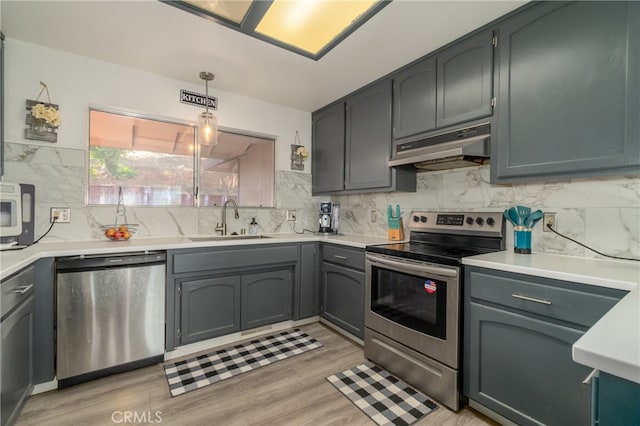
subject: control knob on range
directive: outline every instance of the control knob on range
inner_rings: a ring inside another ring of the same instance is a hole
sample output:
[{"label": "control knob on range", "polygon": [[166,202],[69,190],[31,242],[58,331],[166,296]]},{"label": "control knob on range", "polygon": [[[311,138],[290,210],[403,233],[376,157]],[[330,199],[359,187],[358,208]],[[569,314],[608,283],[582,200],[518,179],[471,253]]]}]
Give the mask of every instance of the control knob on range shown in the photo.
[{"label": "control knob on range", "polygon": [[472,217],[467,217],[466,219],[466,223],[470,225],[472,225],[474,222],[474,218]]},{"label": "control knob on range", "polygon": [[427,221],[427,217],[425,216],[420,216],[420,220],[422,223],[426,223]]},{"label": "control knob on range", "polygon": [[479,217],[477,218],[476,219],[476,223],[481,226],[484,224],[484,219],[480,217]]},{"label": "control knob on range", "polygon": [[414,215],[412,218],[413,222],[419,222],[419,220],[420,220],[418,216]]},{"label": "control knob on range", "polygon": [[491,217],[488,217],[486,220],[487,225],[492,226],[496,225],[495,224],[495,219]]}]

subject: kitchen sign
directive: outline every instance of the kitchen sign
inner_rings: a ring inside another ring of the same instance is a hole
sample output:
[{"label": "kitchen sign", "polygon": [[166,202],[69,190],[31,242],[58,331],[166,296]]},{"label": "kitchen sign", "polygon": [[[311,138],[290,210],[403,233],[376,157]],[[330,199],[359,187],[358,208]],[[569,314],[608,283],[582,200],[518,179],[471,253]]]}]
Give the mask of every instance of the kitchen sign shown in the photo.
[{"label": "kitchen sign", "polygon": [[208,98],[208,108],[215,110],[217,110],[217,97],[206,97],[206,95],[200,94],[182,89],[180,91],[180,102],[182,103],[200,107],[205,108],[207,100]]}]

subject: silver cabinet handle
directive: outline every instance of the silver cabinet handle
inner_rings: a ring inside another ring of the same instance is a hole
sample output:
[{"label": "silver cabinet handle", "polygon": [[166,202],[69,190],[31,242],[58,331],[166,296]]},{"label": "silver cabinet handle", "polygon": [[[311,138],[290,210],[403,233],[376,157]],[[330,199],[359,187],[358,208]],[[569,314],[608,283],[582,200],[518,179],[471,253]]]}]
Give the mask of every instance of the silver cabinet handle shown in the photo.
[{"label": "silver cabinet handle", "polygon": [[594,369],[589,373],[589,375],[583,380],[582,384],[586,386],[590,385],[594,377],[598,375],[599,371],[600,370]]},{"label": "silver cabinet handle", "polygon": [[337,255],[333,255],[333,257],[341,260],[345,260],[348,258],[345,256]]},{"label": "silver cabinet handle", "polygon": [[23,294],[24,294],[31,289],[34,285],[33,283],[26,286],[21,286],[17,287],[17,289],[13,291],[14,293]]},{"label": "silver cabinet handle", "polygon": [[522,295],[516,294],[512,294],[512,297],[541,304],[550,305],[552,304],[552,302],[547,300],[534,298]]},{"label": "silver cabinet handle", "polygon": [[434,274],[446,277],[450,277],[457,278],[458,274],[458,268],[447,268],[435,266],[422,262],[400,261],[381,256],[371,255],[367,254],[366,258],[369,262],[369,264],[402,272],[415,272],[421,274]]}]

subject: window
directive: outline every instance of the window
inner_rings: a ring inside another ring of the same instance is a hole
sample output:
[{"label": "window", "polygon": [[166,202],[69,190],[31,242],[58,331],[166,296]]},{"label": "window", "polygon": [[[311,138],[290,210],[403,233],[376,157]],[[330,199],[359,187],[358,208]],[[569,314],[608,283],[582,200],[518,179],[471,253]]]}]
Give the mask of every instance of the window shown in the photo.
[{"label": "window", "polygon": [[274,161],[275,139],[251,135],[236,131],[219,130],[218,145],[197,147],[195,143],[195,126],[191,124],[165,121],[131,115],[91,109],[89,125],[90,140],[89,155],[88,203],[96,205],[114,205],[118,203],[118,194],[121,187],[125,204],[132,206],[212,206],[220,205],[229,199],[233,199],[241,206],[274,207]]}]

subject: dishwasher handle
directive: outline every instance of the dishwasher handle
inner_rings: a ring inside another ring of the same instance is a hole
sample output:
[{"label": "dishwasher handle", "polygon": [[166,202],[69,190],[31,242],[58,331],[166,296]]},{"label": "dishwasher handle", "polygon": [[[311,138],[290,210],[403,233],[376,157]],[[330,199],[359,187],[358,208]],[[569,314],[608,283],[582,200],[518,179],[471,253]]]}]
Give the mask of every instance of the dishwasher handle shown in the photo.
[{"label": "dishwasher handle", "polygon": [[160,251],[143,252],[123,253],[108,255],[91,255],[62,257],[56,259],[56,266],[57,270],[81,269],[94,268],[116,267],[147,264],[154,263],[164,263],[166,260],[166,252]]}]

